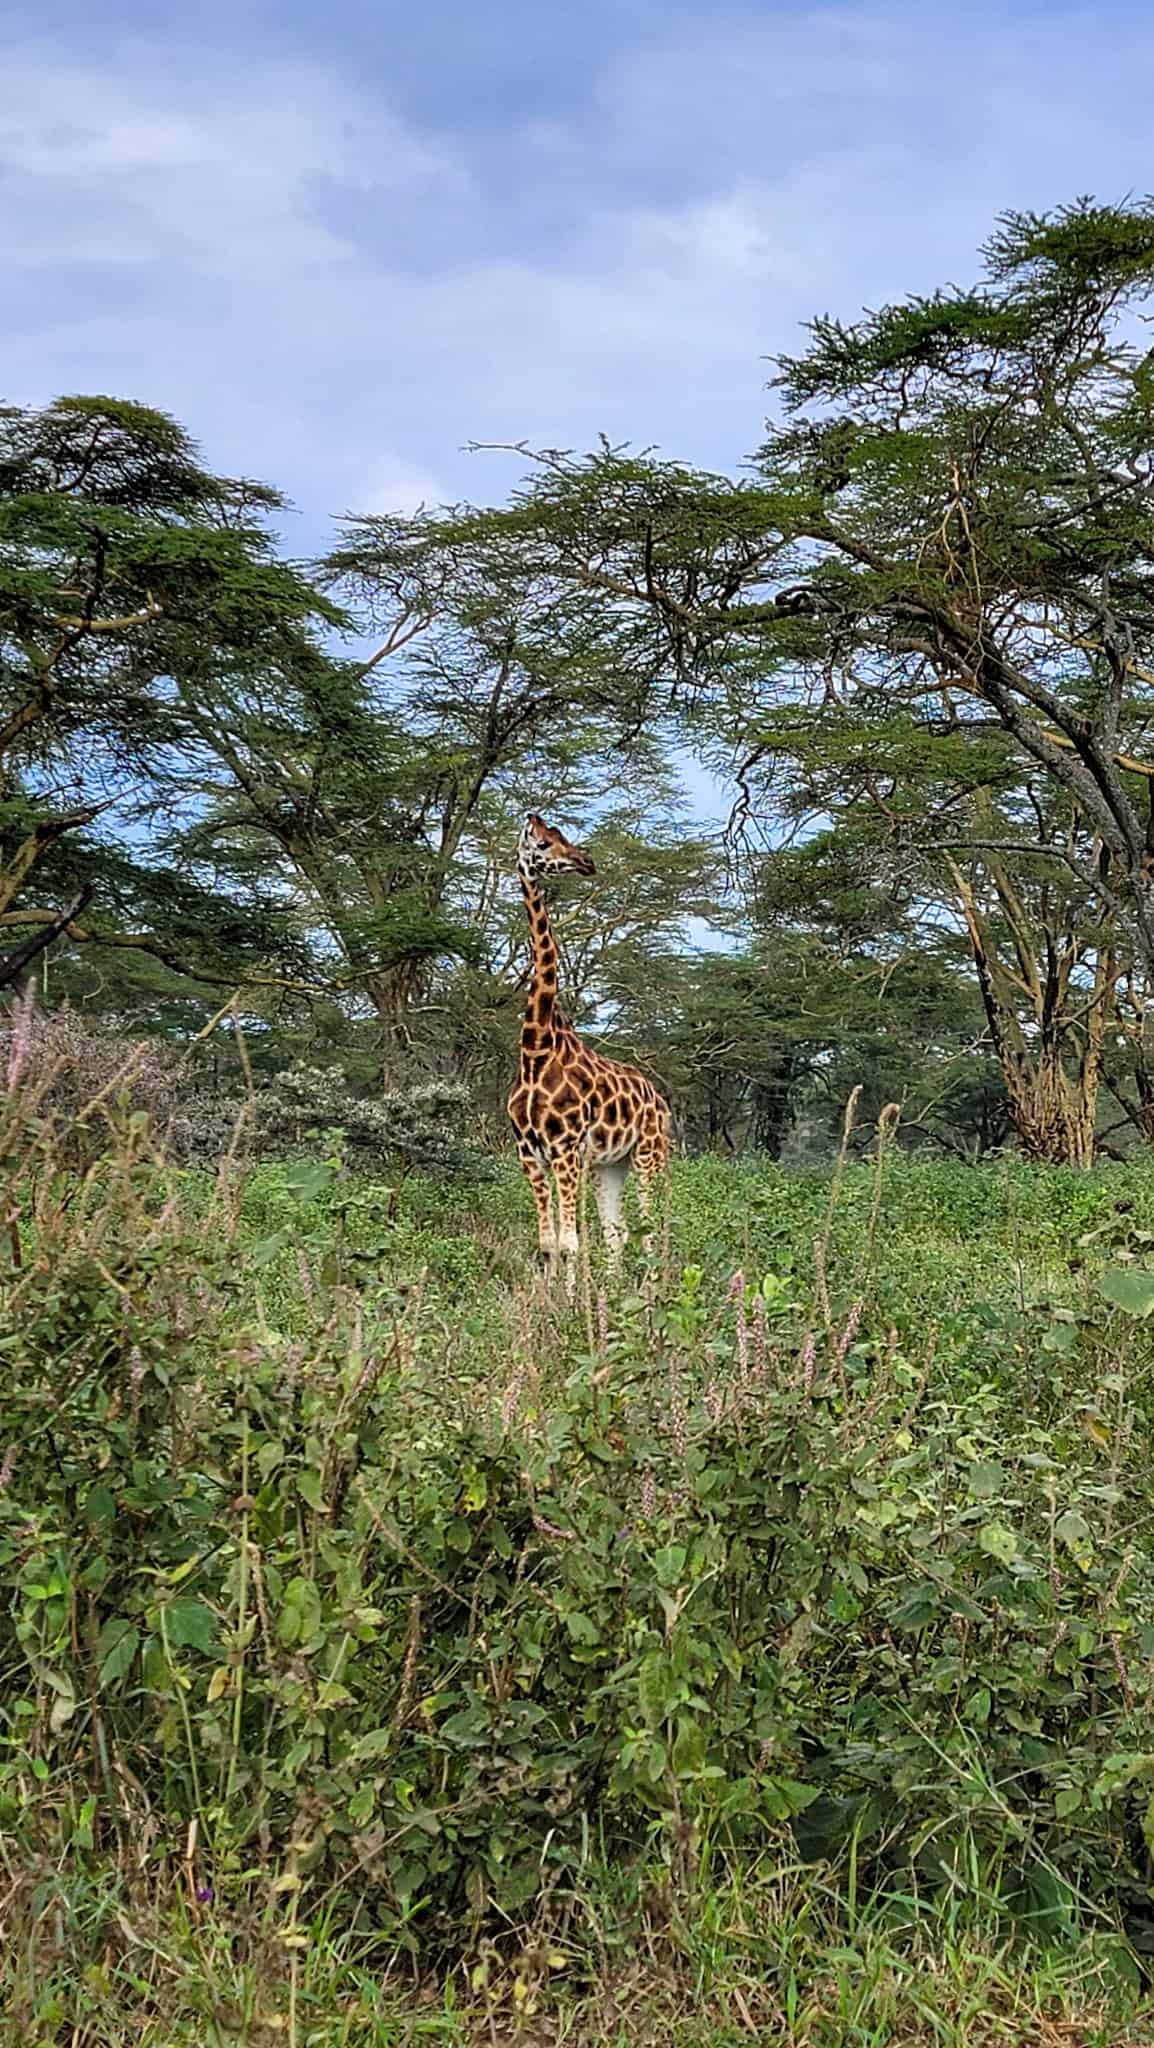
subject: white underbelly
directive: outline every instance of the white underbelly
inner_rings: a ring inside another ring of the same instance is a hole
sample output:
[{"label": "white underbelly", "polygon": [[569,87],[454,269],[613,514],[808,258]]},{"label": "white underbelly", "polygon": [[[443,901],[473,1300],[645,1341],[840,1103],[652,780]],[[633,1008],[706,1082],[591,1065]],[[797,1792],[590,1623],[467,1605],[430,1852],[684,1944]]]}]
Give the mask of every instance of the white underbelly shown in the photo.
[{"label": "white underbelly", "polygon": [[634,1135],[624,1133],[617,1135],[605,1131],[589,1134],[586,1146],[586,1155],[592,1163],[628,1160],[637,1142]]}]

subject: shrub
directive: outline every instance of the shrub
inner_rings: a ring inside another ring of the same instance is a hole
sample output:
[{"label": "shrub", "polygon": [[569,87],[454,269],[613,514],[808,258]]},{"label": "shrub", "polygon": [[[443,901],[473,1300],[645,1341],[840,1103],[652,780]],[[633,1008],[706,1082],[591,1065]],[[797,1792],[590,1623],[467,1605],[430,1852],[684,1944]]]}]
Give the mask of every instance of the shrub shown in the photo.
[{"label": "shrub", "polygon": [[286,1903],[340,1894],[395,1942],[450,1955],[478,1931],[572,1911],[593,1851],[618,1863],[655,1855],[683,1894],[707,1852],[799,1854],[911,1891],[994,1894],[1028,1926],[1074,1927],[1080,1899],[1107,1900],[1140,1942],[1149,1936],[1154,1774],[1154,1515],[1147,1453],[1150,1279],[1135,1239],[1080,1309],[992,1308],[986,1336],[997,1370],[955,1370],[926,1330],[907,1345],[822,1254],[816,1292],[783,1274],[725,1286],[691,1266],[663,1302],[590,1300],[570,1321],[522,1297],[513,1353],[464,1375],[438,1300],[385,1269],[359,1288],[310,1276],[300,1331],[279,1328],[237,1259],[235,1192],[224,1181],[199,1216],[131,1134],[78,1183],[29,1161],[12,1189],[12,1261],[3,1276],[0,1693],[0,1820],[51,1895],[63,1868],[137,1856],[178,1866],[197,1821],[196,1880],[222,1903],[258,1885]]},{"label": "shrub", "polygon": [[490,1158],[461,1132],[472,1099],[464,1085],[444,1081],[357,1097],[339,1071],[293,1066],[243,1097],[211,1089],[185,1048],[163,1041],[129,1037],[111,1020],[94,1026],[67,1006],[48,1014],[36,1007],[30,987],[0,1026],[0,1072],[8,1073],[10,1104],[53,1124],[56,1152],[76,1165],[97,1155],[132,1116],[145,1116],[171,1159],[183,1165],[211,1167],[237,1146],[248,1159],[286,1157],[324,1141],[339,1147],[355,1169],[380,1173],[400,1165],[471,1183],[492,1177]]},{"label": "shrub", "polygon": [[396,1161],[443,1178],[476,1181],[491,1178],[493,1169],[487,1154],[462,1136],[461,1126],[471,1105],[470,1091],[462,1084],[439,1080],[405,1090],[387,1089],[361,1097],[351,1096],[339,1072],[297,1066],[286,1071],[256,1095],[252,1107],[254,1137],[260,1150],[268,1156],[335,1133],[350,1164],[364,1172],[379,1171]]}]

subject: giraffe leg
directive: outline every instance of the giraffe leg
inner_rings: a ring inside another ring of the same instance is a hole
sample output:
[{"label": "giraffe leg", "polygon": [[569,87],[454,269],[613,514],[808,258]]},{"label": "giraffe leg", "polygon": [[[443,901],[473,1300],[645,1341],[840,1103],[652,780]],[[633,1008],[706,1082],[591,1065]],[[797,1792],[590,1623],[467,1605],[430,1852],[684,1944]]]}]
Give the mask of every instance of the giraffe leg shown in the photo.
[{"label": "giraffe leg", "polygon": [[652,1251],[652,1232],[649,1222],[653,1192],[657,1177],[658,1169],[649,1158],[638,1154],[635,1159],[637,1182],[638,1207],[642,1221],[641,1245],[647,1255]]},{"label": "giraffe leg", "polygon": [[652,1249],[652,1230],[648,1227],[654,1189],[668,1164],[668,1136],[663,1121],[642,1135],[634,1152],[634,1164],[637,1176],[639,1208],[644,1226],[642,1241],[644,1249],[648,1255]]},{"label": "giraffe leg", "polygon": [[616,1265],[628,1234],[623,1220],[622,1201],[628,1163],[624,1160],[602,1160],[593,1165],[591,1172],[593,1190],[607,1252],[611,1264]]},{"label": "giraffe leg", "polygon": [[556,1254],[556,1237],[554,1229],[552,1192],[549,1176],[536,1154],[529,1147],[519,1147],[521,1164],[533,1195],[537,1213],[539,1249],[545,1264],[551,1268]]},{"label": "giraffe leg", "polygon": [[567,1294],[572,1298],[576,1282],[576,1258],[579,1246],[577,1220],[581,1170],[581,1154],[579,1146],[573,1145],[554,1155],[553,1168],[557,1192],[558,1221],[556,1242],[558,1253],[564,1266]]}]

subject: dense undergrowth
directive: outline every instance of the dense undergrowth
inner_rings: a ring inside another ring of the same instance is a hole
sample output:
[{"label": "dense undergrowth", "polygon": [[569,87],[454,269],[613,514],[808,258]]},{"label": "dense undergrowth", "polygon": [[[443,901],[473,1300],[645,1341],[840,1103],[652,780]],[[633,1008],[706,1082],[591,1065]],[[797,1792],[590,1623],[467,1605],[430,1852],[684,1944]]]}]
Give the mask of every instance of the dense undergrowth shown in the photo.
[{"label": "dense undergrowth", "polygon": [[52,1135],[10,1109],[0,1296],[0,1816],[8,2039],[25,2043],[372,2041],[502,2039],[638,2041],[1044,2039],[1043,2025],[1076,2018],[1084,2039],[1120,2040],[1154,1954],[1154,1472],[1151,1465],[1154,1170],[1080,1174],[883,1159],[827,1175],[680,1164],[652,1256],[612,1284],[587,1260],[570,1309],[534,1273],[525,1198],[513,1176],[461,1194],[415,1179],[391,1191],[320,1159],[209,1176],[166,1167],[141,1119],[127,1119],[84,1179],[60,1169]]}]

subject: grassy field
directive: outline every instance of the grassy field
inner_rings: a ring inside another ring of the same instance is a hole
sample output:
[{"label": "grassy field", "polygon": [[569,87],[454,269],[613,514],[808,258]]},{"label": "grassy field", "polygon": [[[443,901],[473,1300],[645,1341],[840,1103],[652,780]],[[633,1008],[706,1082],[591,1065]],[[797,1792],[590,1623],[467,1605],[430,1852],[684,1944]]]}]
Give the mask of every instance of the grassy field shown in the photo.
[{"label": "grassy field", "polygon": [[534,1264],[528,1201],[512,1173],[474,1190],[358,1183],[321,1159],[212,1177],[168,1171],[136,1124],[85,1174],[62,1171],[43,1135],[11,1118],[5,1139],[12,1197],[0,1281],[0,1921],[0,2039],[27,2048],[178,2044],[637,2044],[1148,2042],[1146,1969],[1154,1951],[1154,1466],[1151,1459],[1154,1167],[1077,1174],[884,1158],[823,1175],[690,1161],[677,1166],[651,1257],[612,1282],[588,1259],[572,1307],[550,1295]]}]

